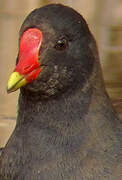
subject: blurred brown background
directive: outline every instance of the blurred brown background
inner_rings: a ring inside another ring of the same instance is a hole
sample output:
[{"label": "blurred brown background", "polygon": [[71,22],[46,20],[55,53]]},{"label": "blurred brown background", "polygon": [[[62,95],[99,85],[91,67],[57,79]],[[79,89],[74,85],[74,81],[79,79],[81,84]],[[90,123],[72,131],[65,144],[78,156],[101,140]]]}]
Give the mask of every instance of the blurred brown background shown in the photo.
[{"label": "blurred brown background", "polygon": [[111,98],[114,99],[114,104],[117,105],[121,103],[122,93],[122,1],[120,0],[74,0],[25,0],[21,1],[17,0],[5,0],[0,2],[0,146],[4,145],[8,136],[12,130],[15,124],[15,120],[17,109],[17,99],[19,91],[8,95],[6,92],[6,88],[7,80],[10,74],[13,70],[15,65],[15,61],[17,53],[18,43],[18,32],[21,25],[24,19],[30,11],[41,6],[45,4],[52,3],[61,3],[72,7],[82,14],[87,21],[91,30],[96,38],[99,49],[100,56],[107,90]]}]

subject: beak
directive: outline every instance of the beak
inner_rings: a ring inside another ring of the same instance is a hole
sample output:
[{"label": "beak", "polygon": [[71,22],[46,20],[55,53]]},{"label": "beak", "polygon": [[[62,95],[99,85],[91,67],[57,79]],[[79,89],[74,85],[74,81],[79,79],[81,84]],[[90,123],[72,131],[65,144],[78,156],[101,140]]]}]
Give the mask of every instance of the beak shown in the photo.
[{"label": "beak", "polygon": [[24,32],[20,40],[19,47],[19,51],[18,62],[14,71],[10,76],[9,80],[8,81],[7,92],[10,93],[31,82],[35,80],[38,76],[41,71],[41,67],[39,62],[38,59],[39,50],[42,42],[42,33],[39,29],[35,28],[31,28]]},{"label": "beak", "polygon": [[7,89],[7,93],[9,93],[13,92],[17,90],[21,87],[26,85],[27,84],[31,82],[37,78],[39,73],[41,72],[41,66],[37,67],[39,68],[36,68],[27,74],[25,75],[21,75],[19,72],[15,71],[10,75],[8,82]]},{"label": "beak", "polygon": [[27,83],[27,82],[23,75],[21,75],[17,72],[13,72],[10,77],[8,81],[7,92],[7,93],[11,93],[11,92],[15,91],[21,87],[26,85]]}]

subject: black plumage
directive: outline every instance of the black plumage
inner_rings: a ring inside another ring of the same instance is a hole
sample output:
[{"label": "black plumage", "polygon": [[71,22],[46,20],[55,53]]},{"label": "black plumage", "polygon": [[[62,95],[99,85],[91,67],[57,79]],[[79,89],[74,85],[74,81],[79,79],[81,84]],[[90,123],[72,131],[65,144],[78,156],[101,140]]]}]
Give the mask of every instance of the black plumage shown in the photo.
[{"label": "black plumage", "polygon": [[39,63],[43,64],[43,68],[36,80],[23,87],[20,88],[19,105],[17,120],[17,124],[15,129],[4,150],[0,159],[0,180],[122,180],[122,124],[112,106],[109,98],[106,92],[103,81],[96,44],[94,39],[83,17],[71,8],[58,4],[52,4],[35,10],[26,18],[20,30],[20,37],[29,28],[37,28],[41,30],[43,34],[43,40],[39,54]]}]

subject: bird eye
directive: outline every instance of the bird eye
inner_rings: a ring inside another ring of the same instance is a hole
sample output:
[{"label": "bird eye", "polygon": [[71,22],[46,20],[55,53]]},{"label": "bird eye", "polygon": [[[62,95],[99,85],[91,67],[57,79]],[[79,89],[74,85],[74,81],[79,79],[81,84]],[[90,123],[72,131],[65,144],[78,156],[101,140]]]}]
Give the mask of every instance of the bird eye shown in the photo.
[{"label": "bird eye", "polygon": [[58,40],[55,46],[56,49],[59,50],[63,50],[67,48],[68,46],[68,40],[64,38],[59,40]]}]

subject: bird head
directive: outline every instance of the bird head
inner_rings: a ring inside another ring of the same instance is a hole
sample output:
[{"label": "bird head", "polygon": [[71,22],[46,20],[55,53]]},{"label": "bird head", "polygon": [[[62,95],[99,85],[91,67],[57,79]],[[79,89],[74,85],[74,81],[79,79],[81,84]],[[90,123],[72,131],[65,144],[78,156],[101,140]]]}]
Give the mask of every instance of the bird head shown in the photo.
[{"label": "bird head", "polygon": [[89,46],[95,46],[95,42],[83,17],[73,9],[69,7],[58,4],[51,4],[46,6],[36,9],[29,14],[22,25],[20,30],[19,37],[19,49],[18,56],[16,62],[16,66],[8,81],[8,85],[7,89],[8,93],[15,91],[20,88],[35,93],[39,92],[42,94],[49,96],[65,91],[69,88],[75,88],[79,85],[83,87],[84,83],[88,80],[89,76],[92,72],[95,59],[94,54]]}]

